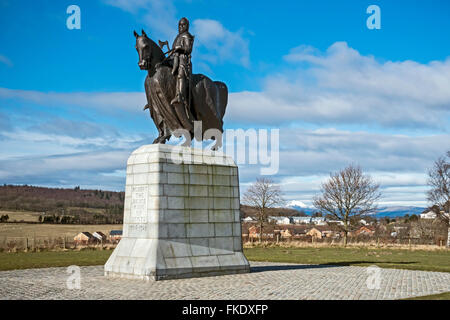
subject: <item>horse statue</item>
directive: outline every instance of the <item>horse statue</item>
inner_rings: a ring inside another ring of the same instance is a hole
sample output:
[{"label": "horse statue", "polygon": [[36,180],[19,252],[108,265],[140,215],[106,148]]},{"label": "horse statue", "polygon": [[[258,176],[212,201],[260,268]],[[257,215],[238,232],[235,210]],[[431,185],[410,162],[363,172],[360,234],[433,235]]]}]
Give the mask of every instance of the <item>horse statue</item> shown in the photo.
[{"label": "horse statue", "polygon": [[[202,74],[192,74],[189,83],[189,101],[184,104],[170,104],[176,93],[176,78],[172,73],[171,62],[165,55],[160,47],[142,30],[141,36],[134,30],[134,35],[136,39],[136,49],[139,55],[139,69],[148,71],[145,81],[145,88],[147,103],[143,110],[148,109],[159,134],[153,143],[164,143],[170,139],[173,133],[179,137],[176,132],[181,128],[187,131],[198,140],[210,139],[216,140],[216,147],[220,147],[222,143],[221,135],[204,134],[209,129],[219,130],[223,134],[223,121],[228,99],[228,90],[225,83],[213,80]],[[202,134],[200,139],[196,132],[194,136],[194,121],[201,121]]]}]

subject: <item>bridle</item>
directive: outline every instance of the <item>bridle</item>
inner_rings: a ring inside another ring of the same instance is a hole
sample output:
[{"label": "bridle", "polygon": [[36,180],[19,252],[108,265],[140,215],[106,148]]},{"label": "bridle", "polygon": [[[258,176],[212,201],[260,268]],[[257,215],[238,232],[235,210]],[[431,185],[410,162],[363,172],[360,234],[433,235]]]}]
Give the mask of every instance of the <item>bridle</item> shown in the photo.
[{"label": "bridle", "polygon": [[[148,50],[147,48],[147,51],[151,51],[145,56],[144,57],[145,52],[144,54],[145,49],[144,46],[142,46],[141,51],[143,56],[141,57],[140,58],[141,61],[146,61],[144,62],[148,65],[145,65],[146,69],[149,69],[146,67],[150,67],[149,64],[151,60],[152,56],[152,50]],[[151,43],[148,38],[144,36],[141,36],[139,37],[143,38],[143,43],[149,45],[147,46],[151,46]]]}]

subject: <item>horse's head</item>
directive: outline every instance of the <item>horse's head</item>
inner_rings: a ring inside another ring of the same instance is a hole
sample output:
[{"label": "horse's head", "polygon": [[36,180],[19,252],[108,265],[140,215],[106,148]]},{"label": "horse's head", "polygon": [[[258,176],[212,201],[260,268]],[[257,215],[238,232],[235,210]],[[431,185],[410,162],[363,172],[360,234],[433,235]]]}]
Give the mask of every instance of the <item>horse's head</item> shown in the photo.
[{"label": "horse's head", "polygon": [[152,53],[152,48],[151,41],[146,34],[144,30],[142,30],[142,35],[140,35],[135,31],[134,30],[134,35],[136,38],[136,45],[135,47],[137,51],[139,56],[139,60],[138,65],[139,66],[141,70],[147,70],[151,68],[150,64]]}]

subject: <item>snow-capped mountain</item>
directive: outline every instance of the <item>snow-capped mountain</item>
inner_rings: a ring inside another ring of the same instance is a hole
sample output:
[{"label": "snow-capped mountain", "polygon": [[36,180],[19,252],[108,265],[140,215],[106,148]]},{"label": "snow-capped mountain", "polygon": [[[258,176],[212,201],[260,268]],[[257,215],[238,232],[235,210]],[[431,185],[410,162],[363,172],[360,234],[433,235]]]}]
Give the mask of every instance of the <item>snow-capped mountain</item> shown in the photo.
[{"label": "snow-capped mountain", "polygon": [[307,208],[307,205],[302,202],[303,201],[295,200],[291,200],[293,201],[289,201],[286,206],[289,208],[292,207]]},{"label": "snow-capped mountain", "polygon": [[403,216],[407,214],[411,215],[413,214],[418,215],[423,212],[426,208],[421,207],[407,206],[394,206],[392,207],[382,207],[378,208],[376,215],[378,217],[392,217]]},{"label": "snow-capped mountain", "polygon": [[[407,215],[405,214],[411,215],[413,214],[418,215],[423,212],[426,208],[422,207],[406,206],[394,206],[390,207],[379,207],[375,215],[377,218],[386,217],[391,217],[389,218],[397,217],[401,217]],[[302,202],[297,200],[293,200],[288,203],[287,207],[298,211],[302,211],[309,215],[313,214],[313,213],[317,212],[317,209],[308,207]]]}]

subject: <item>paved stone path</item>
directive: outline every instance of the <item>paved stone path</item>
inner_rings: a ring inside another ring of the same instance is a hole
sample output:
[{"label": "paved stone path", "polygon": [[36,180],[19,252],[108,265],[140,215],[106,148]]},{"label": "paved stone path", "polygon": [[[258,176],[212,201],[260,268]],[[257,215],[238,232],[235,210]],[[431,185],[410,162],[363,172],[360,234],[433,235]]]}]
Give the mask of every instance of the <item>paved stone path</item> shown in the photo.
[{"label": "paved stone path", "polygon": [[376,275],[365,267],[351,267],[287,264],[283,263],[251,262],[252,273],[246,274],[151,282],[147,282],[117,278],[104,278],[102,266],[81,267],[81,289],[68,290],[66,282],[69,276],[66,268],[50,268],[6,271],[0,272],[0,299],[165,299],[203,299],[207,300],[222,299],[228,300],[243,299],[291,300],[300,299],[395,299],[441,293],[450,291],[450,273],[431,272],[391,269],[380,269],[380,289],[368,289],[367,278]]}]

